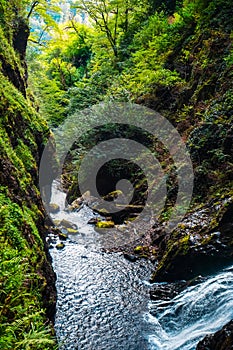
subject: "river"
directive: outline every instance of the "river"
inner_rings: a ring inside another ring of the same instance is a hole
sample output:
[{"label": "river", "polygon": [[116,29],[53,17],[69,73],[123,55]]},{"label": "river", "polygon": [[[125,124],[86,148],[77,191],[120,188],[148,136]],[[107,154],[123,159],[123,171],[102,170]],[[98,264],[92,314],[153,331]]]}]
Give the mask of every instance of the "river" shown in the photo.
[{"label": "river", "polygon": [[148,281],[154,267],[152,263],[144,259],[137,261],[133,263],[125,259],[122,253],[107,253],[102,250],[103,240],[103,235],[95,232],[93,226],[86,224],[93,214],[89,208],[84,206],[78,213],[69,213],[65,211],[65,195],[55,184],[53,189],[52,202],[57,203],[61,209],[59,213],[53,215],[53,219],[59,220],[66,219],[78,226],[78,233],[70,235],[65,244],[65,248],[59,251],[55,248],[50,250],[53,261],[53,267],[57,275],[57,288],[58,296],[55,326],[60,350],[192,350],[205,335],[216,331],[233,318],[233,279],[232,268],[226,269],[194,286],[188,287],[171,301],[149,301],[149,290],[154,287]]}]

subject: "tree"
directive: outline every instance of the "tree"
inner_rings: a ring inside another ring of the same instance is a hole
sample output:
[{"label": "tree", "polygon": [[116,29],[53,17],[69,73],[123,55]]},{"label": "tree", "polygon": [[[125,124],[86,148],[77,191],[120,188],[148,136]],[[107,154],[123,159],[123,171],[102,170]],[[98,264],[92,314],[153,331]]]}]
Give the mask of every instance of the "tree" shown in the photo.
[{"label": "tree", "polygon": [[82,12],[86,13],[89,18],[94,21],[95,25],[99,30],[105,34],[108,41],[113,52],[115,59],[119,56],[120,37],[128,32],[130,28],[131,21],[135,17],[135,13],[145,13],[148,5],[146,0],[143,5],[140,0],[98,0],[94,2],[91,0],[81,0],[74,6]]},{"label": "tree", "polygon": [[94,21],[96,25],[101,31],[105,33],[112,49],[115,57],[119,56],[118,55],[117,42],[118,31],[119,11],[119,6],[118,1],[111,1],[103,0],[94,2],[90,0],[82,0],[76,6],[79,10],[84,12]]},{"label": "tree", "polygon": [[33,0],[35,1],[25,0],[24,3],[24,7],[26,10],[24,14],[28,21],[30,25],[31,29],[31,34],[29,40],[34,43],[42,46],[46,44],[46,39],[44,42],[44,36],[45,38],[47,33],[58,26],[57,21],[57,17],[61,13],[61,9],[59,4],[65,1],[63,0],[59,1],[57,0]]}]

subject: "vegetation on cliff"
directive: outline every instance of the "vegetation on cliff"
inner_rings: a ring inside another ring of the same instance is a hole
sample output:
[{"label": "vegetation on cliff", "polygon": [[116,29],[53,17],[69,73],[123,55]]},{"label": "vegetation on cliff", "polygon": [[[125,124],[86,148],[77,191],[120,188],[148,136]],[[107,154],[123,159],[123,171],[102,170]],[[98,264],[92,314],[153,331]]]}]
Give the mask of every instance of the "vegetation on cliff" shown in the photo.
[{"label": "vegetation on cliff", "polygon": [[0,201],[0,230],[1,248],[0,279],[1,283],[0,302],[0,349],[51,349],[55,347],[55,343],[50,322],[53,318],[56,298],[54,283],[55,279],[46,250],[45,241],[44,213],[38,187],[38,167],[43,147],[49,134],[49,130],[46,124],[37,114],[27,93],[26,65],[24,59],[29,30],[23,9],[23,2],[0,1],[0,38],[1,42],[0,55],[0,132],[1,136],[0,165],[1,170],[0,179],[1,188]]}]

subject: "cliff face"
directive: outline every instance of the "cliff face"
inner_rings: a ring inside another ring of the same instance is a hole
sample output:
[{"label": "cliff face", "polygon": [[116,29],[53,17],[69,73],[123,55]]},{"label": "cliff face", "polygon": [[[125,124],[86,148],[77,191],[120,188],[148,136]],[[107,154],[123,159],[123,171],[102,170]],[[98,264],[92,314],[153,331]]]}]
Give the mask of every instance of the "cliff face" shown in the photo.
[{"label": "cliff face", "polygon": [[[158,253],[159,263],[151,281],[175,281],[184,279],[188,280],[198,276],[213,273],[224,266],[232,264],[233,258],[233,194],[232,190],[233,156],[233,86],[232,74],[233,70],[232,37],[232,4],[218,0],[209,2],[193,23],[177,47],[171,54],[167,62],[167,66],[180,72],[185,79],[185,84],[177,91],[171,88],[163,91],[155,91],[154,96],[146,96],[142,102],[153,108],[157,108],[175,125],[186,141],[193,161],[195,180],[192,208],[175,230],[169,234],[165,234],[162,227],[156,227],[152,239],[155,246],[158,246]],[[213,336],[208,336],[198,345],[198,349],[232,349],[232,321]]]},{"label": "cliff face", "polygon": [[29,348],[34,349],[51,349],[54,344],[49,323],[53,318],[56,298],[55,283],[55,276],[50,263],[45,242],[44,212],[38,188],[38,169],[41,155],[49,133],[46,123],[38,117],[26,92],[27,78],[26,65],[24,59],[29,30],[27,22],[12,3],[2,1],[0,5],[1,9],[0,24],[0,114],[0,170],[0,222],[1,256],[0,279],[2,286],[0,293],[0,315],[1,325],[0,348],[7,349]]},{"label": "cliff face", "polygon": [[[232,232],[233,226],[232,188],[233,152],[233,98],[232,69],[233,65],[232,44],[232,23],[229,18],[232,9],[230,4],[223,4],[221,0],[210,2],[197,17],[174,51],[170,55],[167,62],[168,67],[177,69],[185,78],[185,82],[179,91],[172,88],[164,92],[165,100],[147,97],[146,104],[157,103],[159,110],[171,120],[186,141],[193,163],[195,179],[192,208],[185,218],[171,234],[165,236],[159,247],[159,264],[153,278],[155,280],[172,280],[192,278],[199,274],[207,273],[233,260]],[[160,232],[158,227],[154,237],[154,244],[158,243],[156,237]]]}]

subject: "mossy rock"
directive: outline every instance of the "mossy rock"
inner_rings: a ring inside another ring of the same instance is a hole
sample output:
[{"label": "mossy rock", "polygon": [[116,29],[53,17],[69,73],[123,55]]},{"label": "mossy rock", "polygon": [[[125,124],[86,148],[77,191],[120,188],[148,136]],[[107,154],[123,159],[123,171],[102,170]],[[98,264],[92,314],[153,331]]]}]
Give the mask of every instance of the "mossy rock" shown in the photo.
[{"label": "mossy rock", "polygon": [[57,249],[60,250],[64,249],[65,247],[65,245],[62,241],[60,244],[59,242],[56,246]]},{"label": "mossy rock", "polygon": [[142,254],[144,256],[147,256],[147,254],[149,251],[149,247],[145,246],[138,246],[134,248],[134,253],[140,255],[142,258]]},{"label": "mossy rock", "polygon": [[59,226],[61,221],[59,220],[53,220],[53,222],[55,226]]},{"label": "mossy rock", "polygon": [[59,212],[60,210],[60,209],[59,205],[58,205],[54,203],[50,203],[49,205],[49,209],[50,213],[55,214]]},{"label": "mossy rock", "polygon": [[77,229],[67,228],[68,235],[69,234],[77,234],[78,232],[78,230]]},{"label": "mossy rock", "polygon": [[113,221],[99,221],[96,223],[96,227],[99,228],[113,228],[115,225]]},{"label": "mossy rock", "polygon": [[112,201],[122,195],[123,195],[123,192],[120,190],[115,190],[117,191],[112,191],[112,192],[107,194],[107,195],[103,197],[103,199],[108,201]]},{"label": "mossy rock", "polygon": [[104,208],[99,208],[98,206],[94,206],[93,205],[92,210],[103,216],[109,216],[109,212]]},{"label": "mossy rock", "polygon": [[60,226],[62,226],[67,229],[77,229],[77,226],[71,222],[70,222],[67,220],[63,219],[60,223]]},{"label": "mossy rock", "polygon": [[68,236],[66,235],[68,234],[60,233],[59,234],[59,239],[62,240],[66,240]]},{"label": "mossy rock", "polygon": [[144,249],[144,247],[142,246],[138,246],[134,248],[134,252],[137,254],[139,254],[143,253]]}]

